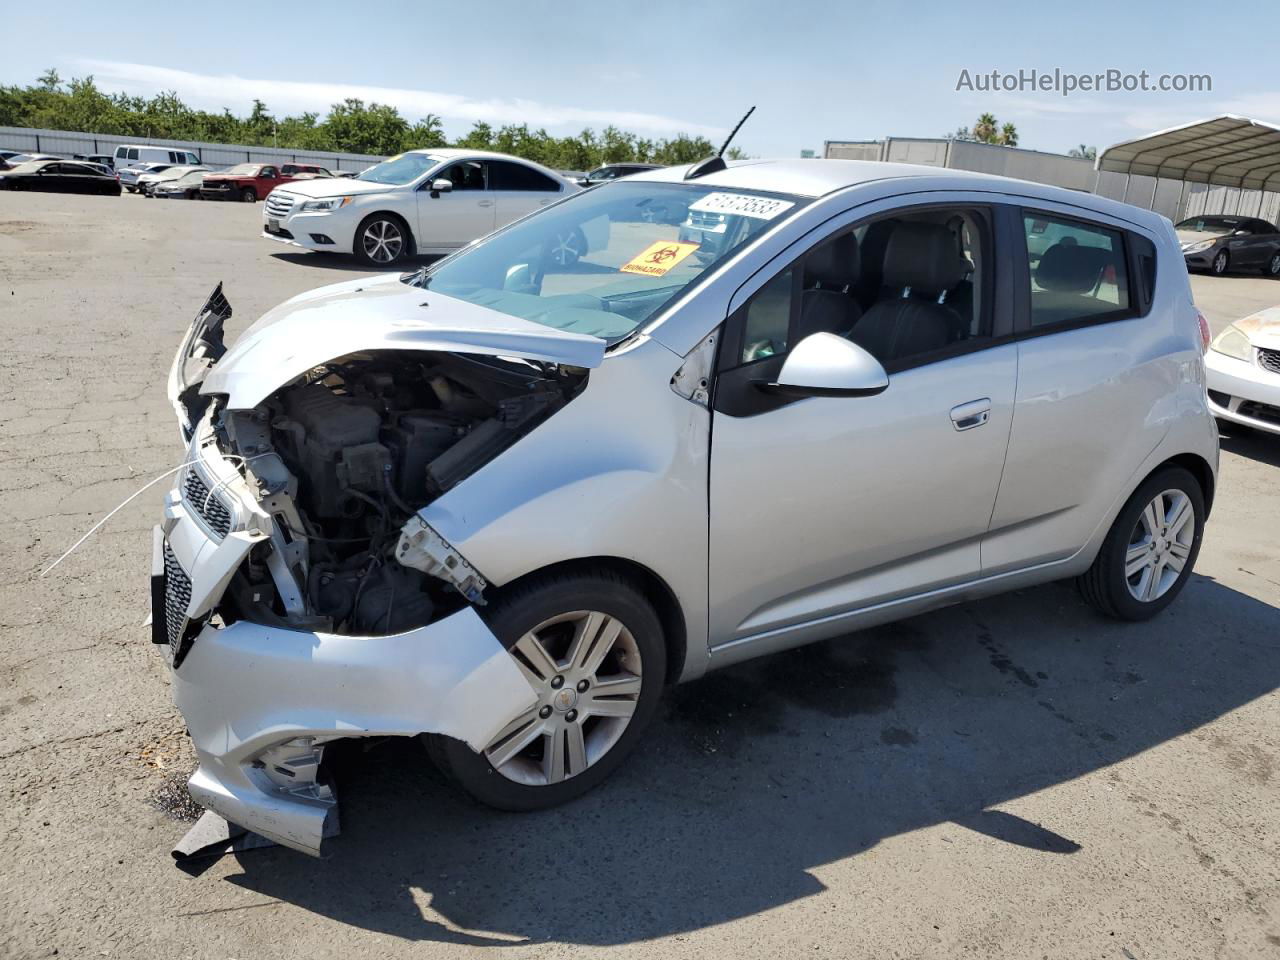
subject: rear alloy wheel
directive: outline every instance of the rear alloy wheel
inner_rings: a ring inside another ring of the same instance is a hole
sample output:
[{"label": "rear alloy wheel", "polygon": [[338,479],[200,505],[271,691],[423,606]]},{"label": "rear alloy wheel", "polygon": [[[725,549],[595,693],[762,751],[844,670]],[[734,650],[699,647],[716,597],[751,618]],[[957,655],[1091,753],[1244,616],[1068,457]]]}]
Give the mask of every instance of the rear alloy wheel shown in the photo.
[{"label": "rear alloy wheel", "polygon": [[1203,493],[1197,480],[1186,469],[1171,466],[1158,471],[1135,492],[1117,517],[1091,568],[1077,580],[1086,601],[1108,616],[1133,621],[1149,619],[1173,601],[1188,580],[1200,548],[1205,516]]},{"label": "rear alloy wheel", "polygon": [[510,718],[479,754],[457,739],[428,737],[428,749],[434,760],[477,800],[506,811],[544,809],[578,797],[599,783],[622,761],[652,717],[664,682],[665,652],[660,623],[651,607],[630,583],[607,572],[593,575],[544,577],[518,588],[514,595],[499,599],[485,617],[534,691],[537,701]]},{"label": "rear alloy wheel", "polygon": [[1229,255],[1227,251],[1221,250],[1214,258],[1212,262],[1211,267],[1213,274],[1220,276],[1225,275],[1229,267]]},{"label": "rear alloy wheel", "polygon": [[1265,271],[1268,276],[1275,277],[1280,276],[1280,250],[1276,250],[1272,255],[1267,264]]},{"label": "rear alloy wheel", "polygon": [[252,188],[244,188],[241,194],[241,198],[243,202],[253,203],[257,201],[256,191]]},{"label": "rear alloy wheel", "polygon": [[382,267],[393,265],[405,257],[409,246],[407,232],[402,223],[395,218],[385,215],[375,215],[362,222],[356,233],[355,252],[358,258],[368,265]]}]

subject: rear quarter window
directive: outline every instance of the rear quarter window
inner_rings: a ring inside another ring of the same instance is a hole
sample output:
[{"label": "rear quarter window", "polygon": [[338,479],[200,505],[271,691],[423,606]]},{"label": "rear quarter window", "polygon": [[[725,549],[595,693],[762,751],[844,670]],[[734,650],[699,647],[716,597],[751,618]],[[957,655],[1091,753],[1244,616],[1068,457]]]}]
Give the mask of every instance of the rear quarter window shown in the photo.
[{"label": "rear quarter window", "polygon": [[1132,316],[1135,312],[1131,294],[1124,232],[1100,225],[1067,219],[1043,213],[1026,211],[1023,222],[1030,272],[1030,324],[1033,329]]}]

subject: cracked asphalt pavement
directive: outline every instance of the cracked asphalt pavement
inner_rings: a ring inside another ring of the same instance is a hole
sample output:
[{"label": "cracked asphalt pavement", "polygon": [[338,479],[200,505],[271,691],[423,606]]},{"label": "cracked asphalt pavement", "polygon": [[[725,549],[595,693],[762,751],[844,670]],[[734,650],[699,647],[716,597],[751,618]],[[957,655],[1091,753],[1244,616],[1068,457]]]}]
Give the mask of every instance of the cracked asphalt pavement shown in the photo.
[{"label": "cracked asphalt pavement", "polygon": [[[179,788],[192,757],[146,628],[150,535],[165,484],[146,492],[45,579],[39,573],[106,512],[182,456],[163,380],[180,335],[214,284],[225,280],[236,333],[274,303],[323,283],[358,275],[346,260],[296,253],[258,237],[258,206],[8,193],[0,197],[0,829],[0,957],[474,957],[494,947],[505,957],[978,957],[1255,958],[1280,952],[1280,438],[1224,437],[1220,487],[1195,577],[1175,605],[1151,623],[1127,626],[1098,619],[1062,584],[964,605],[727,670],[671,692],[647,741],[605,787],[569,807],[533,815],[496,814],[466,801],[440,778],[414,743],[353,744],[335,755],[344,831],[324,863],[277,847],[181,872],[168,856],[190,813]],[[1215,327],[1280,299],[1280,283],[1254,278],[1195,278],[1196,297]]]}]

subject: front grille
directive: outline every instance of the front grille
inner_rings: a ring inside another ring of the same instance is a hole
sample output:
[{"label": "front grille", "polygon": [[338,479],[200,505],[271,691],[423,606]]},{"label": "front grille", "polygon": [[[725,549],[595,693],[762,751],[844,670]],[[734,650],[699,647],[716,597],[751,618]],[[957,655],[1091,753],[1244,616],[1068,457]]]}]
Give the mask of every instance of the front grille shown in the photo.
[{"label": "front grille", "polygon": [[1280,374],[1280,350],[1258,348],[1257,353],[1257,357],[1259,365],[1272,372]]},{"label": "front grille", "polygon": [[1280,425],[1280,407],[1253,401],[1244,401],[1239,406],[1238,413],[1244,416],[1270,423]]},{"label": "front grille", "polygon": [[163,557],[165,572],[165,621],[166,633],[172,653],[175,668],[186,653],[184,641],[187,637],[187,613],[191,598],[191,581],[187,574],[183,571],[169,545],[166,541],[163,545]]},{"label": "front grille", "polygon": [[230,184],[226,182],[210,182],[206,180],[202,185],[202,190],[215,191],[223,191],[230,188]]},{"label": "front grille", "polygon": [[211,495],[210,490],[198,473],[193,469],[187,471],[183,486],[183,498],[200,518],[208,529],[220,539],[225,538],[230,531],[232,523],[230,512],[222,501],[215,495]]},{"label": "front grille", "polygon": [[273,193],[266,199],[265,208],[268,217],[282,220],[286,218],[292,208],[294,201],[290,196]]}]

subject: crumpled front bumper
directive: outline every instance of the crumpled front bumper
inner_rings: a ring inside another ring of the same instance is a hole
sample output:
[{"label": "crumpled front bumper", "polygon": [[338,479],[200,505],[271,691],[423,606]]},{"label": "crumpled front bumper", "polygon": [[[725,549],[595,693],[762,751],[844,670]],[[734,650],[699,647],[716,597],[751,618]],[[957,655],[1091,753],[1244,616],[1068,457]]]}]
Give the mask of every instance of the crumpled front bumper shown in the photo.
[{"label": "crumpled front bumper", "polygon": [[[289,847],[318,856],[324,839],[337,833],[336,804],[330,789],[317,778],[325,742],[341,738],[442,734],[457,738],[480,751],[514,715],[534,704],[535,693],[503,646],[470,606],[407,633],[382,636],[345,636],[271,626],[242,620],[224,626],[211,616],[236,569],[251,549],[269,538],[262,525],[270,523],[231,464],[198,434],[191,446],[191,464],[202,481],[202,503],[193,503],[185,470],[166,498],[164,520],[156,535],[153,569],[164,571],[166,550],[187,595],[165,592],[171,573],[163,573],[160,616],[165,619],[164,600],[169,602],[168,631],[173,693],[195,747],[199,764],[188,785],[194,800],[228,820]],[[225,507],[227,531],[210,522],[212,498]]]},{"label": "crumpled front bumper", "polygon": [[324,741],[346,737],[410,736],[426,732],[446,734],[481,750],[513,715],[535,703],[533,691],[503,647],[471,607],[431,624],[397,636],[356,637],[289,630],[241,621],[224,628],[206,626],[196,637],[183,663],[173,673],[173,697],[184,717],[200,763],[188,786],[194,800],[230,821],[294,849],[319,856],[323,839],[337,832],[334,798],[315,777]]}]

